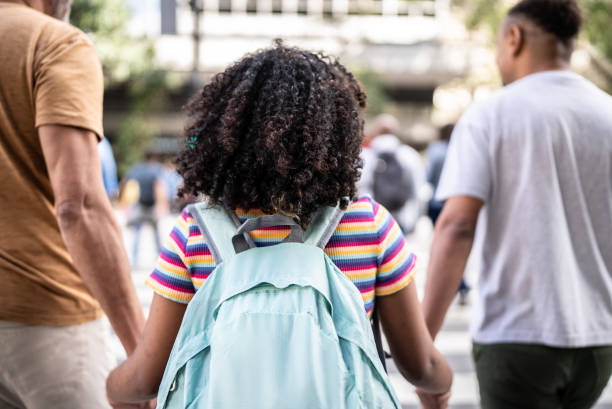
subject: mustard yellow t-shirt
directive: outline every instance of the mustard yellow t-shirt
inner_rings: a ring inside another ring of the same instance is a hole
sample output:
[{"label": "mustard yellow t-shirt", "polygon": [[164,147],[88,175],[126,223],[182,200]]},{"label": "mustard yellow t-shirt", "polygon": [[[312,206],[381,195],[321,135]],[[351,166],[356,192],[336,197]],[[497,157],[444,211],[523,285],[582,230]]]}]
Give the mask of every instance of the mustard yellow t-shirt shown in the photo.
[{"label": "mustard yellow t-shirt", "polygon": [[54,199],[36,128],[47,123],[78,127],[90,130],[102,137],[102,113],[103,81],[101,67],[92,44],[82,32],[70,25],[42,14],[24,5],[0,1],[0,320],[42,325],[74,325],[94,319],[102,315],[100,306],[87,289],[75,268],[61,236],[54,212]]}]

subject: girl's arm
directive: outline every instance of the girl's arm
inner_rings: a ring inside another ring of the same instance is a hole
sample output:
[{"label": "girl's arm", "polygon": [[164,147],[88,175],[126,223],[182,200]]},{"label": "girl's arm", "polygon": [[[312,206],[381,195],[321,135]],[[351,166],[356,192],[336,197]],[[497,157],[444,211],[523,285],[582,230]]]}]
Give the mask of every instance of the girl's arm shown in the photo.
[{"label": "girl's arm", "polygon": [[155,398],[159,386],[177,334],[179,330],[187,305],[178,303],[167,299],[155,293],[148,319],[146,323],[142,337],[134,352],[130,357],[111,372],[107,380],[107,396],[112,403],[127,403],[138,402]]},{"label": "girl's arm", "polygon": [[401,290],[393,294],[376,298],[382,326],[394,360],[401,374],[421,391],[431,394],[444,394],[449,391],[452,383],[452,372],[446,360],[435,347],[424,320],[414,281]]}]

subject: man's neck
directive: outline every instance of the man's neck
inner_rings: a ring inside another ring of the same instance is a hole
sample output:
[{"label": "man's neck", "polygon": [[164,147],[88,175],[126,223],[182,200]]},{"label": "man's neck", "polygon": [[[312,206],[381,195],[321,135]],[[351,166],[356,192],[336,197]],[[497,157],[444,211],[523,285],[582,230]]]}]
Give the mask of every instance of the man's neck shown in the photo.
[{"label": "man's neck", "polygon": [[519,74],[515,80],[515,81],[525,77],[529,75],[535,74],[540,72],[555,71],[566,71],[570,70],[570,65],[569,61],[558,59],[560,60],[540,61],[534,61],[526,63],[519,71]]}]

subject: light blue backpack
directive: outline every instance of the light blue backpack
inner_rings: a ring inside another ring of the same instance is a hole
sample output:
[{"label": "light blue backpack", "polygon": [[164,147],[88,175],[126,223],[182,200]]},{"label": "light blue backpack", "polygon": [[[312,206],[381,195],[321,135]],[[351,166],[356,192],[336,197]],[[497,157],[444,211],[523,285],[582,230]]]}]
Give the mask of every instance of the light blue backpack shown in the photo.
[{"label": "light blue backpack", "polygon": [[[190,207],[190,211],[198,223],[217,266],[189,304],[167,365],[159,390],[157,408],[256,409],[352,409],[397,408],[401,407],[380,361],[361,295],[354,284],[336,267],[323,250],[344,213],[339,208],[326,208],[317,213],[306,233],[290,218],[278,215],[253,218],[241,225],[234,213],[200,203]],[[247,232],[268,226],[291,226],[290,235],[279,245],[256,248]]]}]

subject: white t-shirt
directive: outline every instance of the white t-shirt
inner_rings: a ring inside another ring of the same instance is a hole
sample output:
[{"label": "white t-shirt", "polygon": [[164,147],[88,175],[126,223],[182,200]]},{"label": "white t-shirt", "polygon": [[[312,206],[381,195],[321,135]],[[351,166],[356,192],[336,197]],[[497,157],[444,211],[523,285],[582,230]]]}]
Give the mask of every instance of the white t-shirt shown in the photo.
[{"label": "white t-shirt", "polygon": [[612,344],[612,98],[579,75],[565,71],[549,71],[530,75],[505,87],[487,100],[473,105],[463,116],[453,133],[445,165],[436,196],[441,199],[459,195],[473,196],[486,202],[479,217],[476,249],[479,260],[479,293],[472,328],[473,339],[480,343],[514,342],[543,344],[564,347],[576,347]]}]

